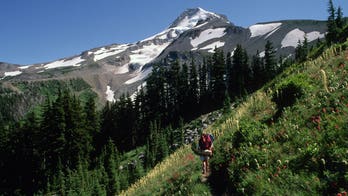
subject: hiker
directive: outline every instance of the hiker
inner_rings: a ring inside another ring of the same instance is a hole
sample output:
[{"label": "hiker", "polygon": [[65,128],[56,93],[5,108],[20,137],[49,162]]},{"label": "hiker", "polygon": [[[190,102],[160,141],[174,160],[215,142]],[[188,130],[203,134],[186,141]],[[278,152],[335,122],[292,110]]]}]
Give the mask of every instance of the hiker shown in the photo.
[{"label": "hiker", "polygon": [[199,146],[201,153],[200,159],[202,160],[202,172],[203,174],[207,174],[209,167],[209,159],[211,155],[212,157],[213,148],[212,150],[213,144],[213,137],[208,134],[202,134],[199,141]]}]

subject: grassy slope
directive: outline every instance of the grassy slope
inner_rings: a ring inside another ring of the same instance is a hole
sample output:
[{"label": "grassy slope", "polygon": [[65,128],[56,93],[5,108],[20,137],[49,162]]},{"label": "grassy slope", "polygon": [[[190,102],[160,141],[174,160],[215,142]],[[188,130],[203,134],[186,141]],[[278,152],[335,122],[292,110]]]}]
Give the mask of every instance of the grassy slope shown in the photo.
[{"label": "grassy slope", "polygon": [[[348,136],[347,132],[348,106],[348,51],[343,51],[337,46],[327,50],[317,59],[298,65],[294,65],[285,71],[274,80],[263,88],[250,96],[241,104],[233,110],[231,114],[213,125],[207,128],[206,132],[213,132],[217,137],[215,144],[216,151],[211,163],[213,172],[209,183],[201,183],[200,162],[198,156],[194,155],[189,146],[184,146],[157,166],[145,176],[120,195],[136,195],[189,194],[210,195],[212,191],[218,194],[227,193],[252,194],[317,194],[334,194],[347,191],[348,173],[347,165],[348,155]],[[278,87],[290,80],[300,80],[305,83],[303,95],[290,107],[286,107],[278,119],[272,120],[277,111],[277,106],[272,100],[272,96]]]}]

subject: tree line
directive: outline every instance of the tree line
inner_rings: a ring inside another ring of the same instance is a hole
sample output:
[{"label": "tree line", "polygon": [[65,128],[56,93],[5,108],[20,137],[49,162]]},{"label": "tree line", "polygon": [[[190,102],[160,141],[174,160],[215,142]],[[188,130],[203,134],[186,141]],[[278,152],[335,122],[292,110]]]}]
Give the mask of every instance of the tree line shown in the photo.
[{"label": "tree line", "polygon": [[[145,86],[139,90],[133,100],[129,96],[123,95],[120,99],[113,103],[107,103],[102,111],[101,124],[101,140],[106,141],[109,137],[113,140],[120,151],[127,151],[137,146],[146,144],[146,139],[150,134],[150,124],[156,121],[163,128],[170,126],[174,128],[179,126],[181,121],[187,122],[197,117],[202,114],[221,108],[226,97],[233,101],[257,89],[272,78],[288,64],[285,61],[280,63],[276,57],[274,49],[271,42],[266,42],[264,58],[258,53],[249,60],[249,56],[246,51],[241,45],[237,45],[233,53],[229,52],[226,55],[221,49],[216,49],[213,55],[205,58],[202,63],[196,63],[193,58],[189,63],[185,62],[181,63],[177,60],[166,65],[160,63],[152,66],[152,74],[147,78]],[[171,142],[168,146],[175,145]]]}]

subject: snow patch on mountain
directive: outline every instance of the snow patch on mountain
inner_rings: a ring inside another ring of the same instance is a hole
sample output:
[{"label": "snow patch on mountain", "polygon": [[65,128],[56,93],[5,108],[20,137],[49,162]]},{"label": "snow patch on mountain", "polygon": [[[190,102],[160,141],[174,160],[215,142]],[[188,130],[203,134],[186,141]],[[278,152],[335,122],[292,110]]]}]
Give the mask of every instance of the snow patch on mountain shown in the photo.
[{"label": "snow patch on mountain", "polygon": [[124,74],[129,72],[129,63],[126,64],[122,66],[117,68],[117,70],[113,73],[116,74]]},{"label": "snow patch on mountain", "polygon": [[319,39],[317,38],[321,39],[325,38],[325,33],[321,33],[318,31],[313,31],[309,33],[308,32],[306,36],[309,42],[313,41]]},{"label": "snow patch on mountain", "polygon": [[310,42],[320,38],[320,39],[325,37],[325,33],[321,33],[317,31],[313,31],[306,34],[305,32],[300,30],[300,29],[297,28],[293,30],[289,32],[288,32],[284,38],[281,43],[281,48],[290,47],[297,47],[299,39],[302,43],[303,42],[306,35],[308,42]]},{"label": "snow patch on mountain", "polygon": [[171,29],[167,29],[159,33],[145,39],[140,42],[150,41],[154,39],[160,39],[164,40],[168,38],[167,34],[169,33]]},{"label": "snow patch on mountain", "polygon": [[197,25],[199,21],[203,21],[208,19],[209,17],[213,17],[220,18],[220,16],[214,13],[210,12],[207,11],[201,8],[198,8],[194,9],[190,9],[185,12],[169,27],[163,31],[159,33],[145,39],[140,42],[150,41],[156,39],[165,40],[170,38],[169,42],[176,38],[181,34],[186,31],[193,28],[198,28],[208,23],[209,22],[205,22],[201,24]]},{"label": "snow patch on mountain", "polygon": [[137,73],[137,75],[131,79],[126,81],[125,84],[131,84],[144,79],[152,72],[152,67],[149,68],[141,71],[142,72]]},{"label": "snow patch on mountain", "polygon": [[110,86],[108,85],[107,84],[107,89],[105,93],[106,95],[106,100],[110,102],[115,102],[114,93],[114,91],[112,91]]},{"label": "snow patch on mountain", "polygon": [[107,48],[103,47],[98,50],[94,52],[89,53],[90,55],[92,54],[94,55],[94,59],[92,60],[97,61],[103,59],[110,56],[119,54],[119,53],[123,52],[128,49],[129,46],[127,44],[123,44],[115,47]]},{"label": "snow patch on mountain", "polygon": [[[216,14],[205,10],[201,8],[196,8],[198,9],[192,9],[187,11],[186,16],[185,16],[179,21],[177,21],[175,26],[178,27],[188,28],[190,29],[196,26],[199,21],[203,21],[210,17],[213,17],[220,18],[220,16]],[[192,13],[188,14],[190,13],[188,12],[194,12]]]},{"label": "snow patch on mountain", "polygon": [[11,77],[16,76],[22,74],[22,72],[20,71],[13,71],[9,72],[5,72],[4,74],[4,77],[0,78],[3,79],[6,77],[13,76]]},{"label": "snow patch on mountain", "polygon": [[194,27],[196,29],[201,27],[207,24],[208,24],[208,22],[204,22],[204,23],[197,25]]},{"label": "snow patch on mountain", "polygon": [[224,46],[225,44],[226,43],[221,41],[217,41],[213,43],[206,46],[202,48],[199,49],[202,50],[208,50],[209,53],[214,53],[215,48],[219,48]]},{"label": "snow patch on mountain", "polygon": [[130,64],[137,64],[141,66],[142,66],[150,62],[158,56],[170,43],[165,43],[161,45],[157,45],[152,43],[149,45],[145,45],[141,48],[137,50],[134,51],[133,50],[131,55],[129,55],[130,59]]},{"label": "snow patch on mountain", "polygon": [[67,60],[63,59],[65,60],[60,60],[49,63],[45,65],[44,66],[45,69],[50,69],[63,67],[76,66],[80,66],[80,64],[84,61],[86,61],[80,57],[82,56],[77,56],[79,57],[76,57],[72,59]]},{"label": "snow patch on mountain", "polygon": [[[270,23],[266,24],[258,24],[250,26],[249,29],[251,33],[251,37],[250,38],[261,36],[265,35],[269,33],[274,33],[275,31],[279,29],[279,27],[283,24],[281,23]],[[274,32],[272,32],[273,30]]]},{"label": "snow patch on mountain", "polygon": [[18,68],[22,70],[27,69],[31,66],[33,65],[27,65],[25,66],[21,66]]},{"label": "snow patch on mountain", "polygon": [[281,43],[282,47],[281,45],[282,48],[289,47],[296,47],[298,45],[298,41],[301,40],[303,40],[305,35],[305,32],[300,30],[297,28],[293,30],[289,32],[288,32],[284,38]]},{"label": "snow patch on mountain", "polygon": [[223,36],[227,33],[225,32],[226,28],[217,28],[215,29],[208,29],[201,32],[199,36],[193,39],[191,37],[191,45],[195,48],[197,48],[198,45],[212,39],[224,37]]}]

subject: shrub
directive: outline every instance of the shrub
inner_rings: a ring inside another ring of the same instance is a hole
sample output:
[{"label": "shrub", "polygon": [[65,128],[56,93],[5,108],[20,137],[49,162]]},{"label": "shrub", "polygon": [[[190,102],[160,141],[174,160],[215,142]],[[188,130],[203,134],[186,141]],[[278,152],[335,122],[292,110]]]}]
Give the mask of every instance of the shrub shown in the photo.
[{"label": "shrub", "polygon": [[298,74],[298,75],[293,76],[286,80],[285,80],[278,85],[277,84],[276,89],[272,96],[272,100],[276,103],[279,110],[283,110],[283,108],[290,106],[291,106],[295,103],[297,99],[303,96],[305,92],[311,88],[311,87],[306,76],[302,74]]}]

